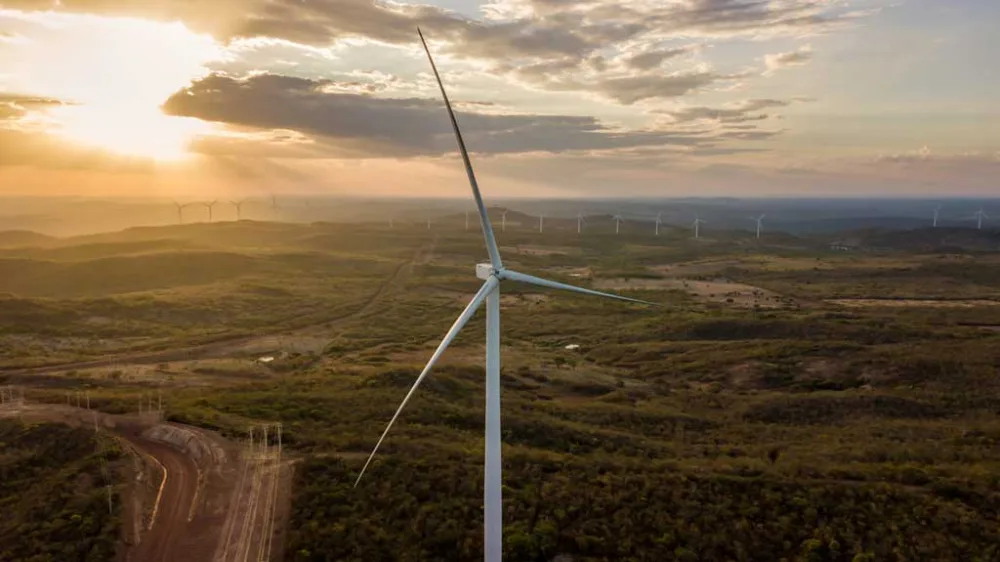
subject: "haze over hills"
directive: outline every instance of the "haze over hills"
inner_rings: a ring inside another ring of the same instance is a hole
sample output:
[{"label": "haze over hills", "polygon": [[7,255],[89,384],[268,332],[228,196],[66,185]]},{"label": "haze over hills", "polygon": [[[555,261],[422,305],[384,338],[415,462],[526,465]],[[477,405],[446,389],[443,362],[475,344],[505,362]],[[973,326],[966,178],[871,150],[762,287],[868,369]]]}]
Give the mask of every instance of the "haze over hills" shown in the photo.
[{"label": "haze over hills", "polygon": [[[988,199],[821,199],[673,198],[669,199],[537,199],[489,199],[493,212],[500,208],[510,209],[509,222],[527,227],[543,212],[550,221],[565,219],[564,225],[574,227],[577,214],[598,217],[619,214],[628,221],[650,222],[661,212],[664,224],[684,228],[690,226],[696,216],[704,220],[706,230],[754,230],[756,216],[765,214],[765,229],[801,234],[872,228],[895,230],[917,229],[932,224],[935,208],[941,207],[938,225],[959,228],[976,226],[974,214],[980,207],[986,211],[985,228],[994,224],[992,209],[1000,210],[1000,202]],[[132,227],[209,222],[207,208],[199,201],[181,201],[186,206],[180,213],[172,200],[127,199],[9,198],[0,208],[0,231],[23,230],[51,236],[70,236],[115,231]],[[379,199],[288,196],[247,200],[241,207],[240,219],[307,223],[320,221],[333,222],[384,222],[415,223],[439,222],[443,219],[464,221],[464,212],[473,210],[467,199]],[[218,201],[213,208],[212,222],[236,221],[236,207],[227,201]],[[6,234],[0,245],[22,244],[14,234]]]}]

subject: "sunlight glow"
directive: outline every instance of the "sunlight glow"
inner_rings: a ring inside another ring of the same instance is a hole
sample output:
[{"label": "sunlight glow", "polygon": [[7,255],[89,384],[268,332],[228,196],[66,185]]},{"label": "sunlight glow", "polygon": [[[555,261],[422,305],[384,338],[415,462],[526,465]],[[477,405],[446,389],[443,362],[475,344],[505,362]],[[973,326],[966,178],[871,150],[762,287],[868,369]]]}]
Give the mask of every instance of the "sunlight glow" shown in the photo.
[{"label": "sunlight glow", "polygon": [[164,115],[159,107],[169,96],[206,72],[205,65],[221,56],[221,49],[211,37],[195,34],[178,22],[167,24],[131,18],[113,18],[53,13],[0,11],[0,21],[13,26],[15,32],[28,39],[24,44],[4,45],[0,52],[0,65],[18,80],[6,88],[62,100],[70,103],[44,110],[49,132],[76,143],[125,155],[171,161],[186,158],[190,144],[199,135],[209,133],[214,126],[197,120]]}]

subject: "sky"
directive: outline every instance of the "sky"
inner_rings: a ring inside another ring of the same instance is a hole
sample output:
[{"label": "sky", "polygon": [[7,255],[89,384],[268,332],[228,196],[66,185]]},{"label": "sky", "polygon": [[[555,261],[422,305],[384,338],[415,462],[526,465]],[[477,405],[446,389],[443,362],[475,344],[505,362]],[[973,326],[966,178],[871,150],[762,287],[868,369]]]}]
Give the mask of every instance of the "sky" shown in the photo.
[{"label": "sky", "polygon": [[896,196],[1000,196],[1000,72],[999,2],[988,0],[216,0],[0,0],[0,195],[156,196],[189,200],[291,193],[366,196],[454,197],[468,195],[468,186],[444,108],[415,30],[423,29],[457,111],[485,197]]}]

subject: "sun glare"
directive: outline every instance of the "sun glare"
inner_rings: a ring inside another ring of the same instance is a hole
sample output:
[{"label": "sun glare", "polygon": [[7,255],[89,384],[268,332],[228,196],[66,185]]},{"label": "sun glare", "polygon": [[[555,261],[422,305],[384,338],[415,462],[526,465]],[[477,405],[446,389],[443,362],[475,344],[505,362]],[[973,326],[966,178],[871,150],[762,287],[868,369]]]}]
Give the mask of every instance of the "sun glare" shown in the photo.
[{"label": "sun glare", "polygon": [[22,13],[8,22],[20,34],[29,39],[23,44],[7,46],[0,52],[0,65],[9,69],[16,82],[10,86],[15,90],[65,100],[68,104],[48,109],[44,120],[50,133],[78,144],[98,148],[123,155],[171,161],[186,158],[191,140],[212,130],[212,125],[197,120],[164,115],[159,108],[169,96],[206,72],[205,65],[220,56],[220,47],[209,37],[195,34],[179,23],[166,24],[137,19],[70,15],[47,12],[43,13]]},{"label": "sun glare", "polygon": [[189,157],[188,147],[195,137],[211,132],[211,124],[195,119],[166,116],[157,108],[120,108],[97,105],[61,106],[51,112],[57,123],[54,133],[70,141],[127,156],[147,158],[163,161],[180,161]]}]

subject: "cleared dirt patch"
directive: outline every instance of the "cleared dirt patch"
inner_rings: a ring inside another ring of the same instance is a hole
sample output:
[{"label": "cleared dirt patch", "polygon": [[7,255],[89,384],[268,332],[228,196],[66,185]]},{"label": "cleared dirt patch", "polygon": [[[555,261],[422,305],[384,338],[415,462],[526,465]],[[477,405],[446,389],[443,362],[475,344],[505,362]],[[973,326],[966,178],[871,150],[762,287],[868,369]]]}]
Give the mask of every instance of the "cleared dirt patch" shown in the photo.
[{"label": "cleared dirt patch", "polygon": [[955,300],[911,299],[834,299],[826,301],[832,304],[853,308],[872,307],[906,307],[929,308],[971,308],[983,306],[995,306],[1000,305],[1000,301],[987,300],[983,299]]}]

